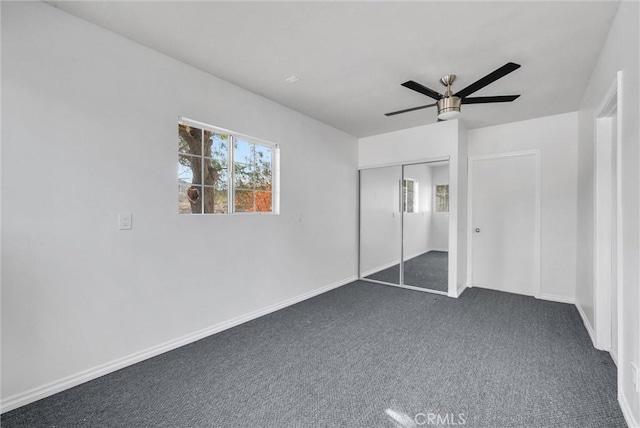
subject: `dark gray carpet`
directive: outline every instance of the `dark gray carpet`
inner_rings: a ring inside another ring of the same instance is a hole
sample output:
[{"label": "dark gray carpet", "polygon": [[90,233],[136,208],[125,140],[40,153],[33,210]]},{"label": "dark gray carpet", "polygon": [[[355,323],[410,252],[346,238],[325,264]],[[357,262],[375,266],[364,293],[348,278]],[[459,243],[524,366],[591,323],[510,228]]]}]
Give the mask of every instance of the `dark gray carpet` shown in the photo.
[{"label": "dark gray carpet", "polygon": [[595,350],[574,306],[473,287],[458,299],[364,282],[356,282],[178,349],[111,374],[3,415],[1,427],[413,427],[430,413],[442,419],[462,415],[468,427],[624,427],[623,417],[616,401],[616,369],[608,353]]},{"label": "dark gray carpet", "polygon": [[[448,252],[436,251],[430,251],[408,260],[404,264],[404,284],[439,291],[448,292]],[[368,276],[366,278],[395,284],[399,284],[399,264],[391,267]]]}]

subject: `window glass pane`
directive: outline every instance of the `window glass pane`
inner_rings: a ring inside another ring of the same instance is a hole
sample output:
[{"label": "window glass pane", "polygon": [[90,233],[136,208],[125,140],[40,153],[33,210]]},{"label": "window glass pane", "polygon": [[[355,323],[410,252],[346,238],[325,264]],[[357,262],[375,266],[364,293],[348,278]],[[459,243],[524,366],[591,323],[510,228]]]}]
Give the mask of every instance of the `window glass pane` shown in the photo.
[{"label": "window glass pane", "polygon": [[254,211],[254,192],[250,190],[235,190],[234,196],[235,198],[235,212],[249,212]]},{"label": "window glass pane", "polygon": [[254,158],[255,146],[252,144],[245,141],[238,139],[234,139],[234,161],[246,164],[251,164],[255,163]]},{"label": "window glass pane", "polygon": [[179,155],[178,166],[178,179],[180,183],[193,183],[193,171],[191,166],[193,162],[200,162],[200,158],[198,158],[191,156]]},{"label": "window glass pane", "polygon": [[205,131],[205,147],[204,156],[214,158],[221,165],[226,166],[228,157],[228,148],[229,136],[224,134],[220,134],[209,131]]},{"label": "window glass pane", "polygon": [[271,148],[266,146],[257,145],[253,145],[255,146],[256,159],[256,163],[261,164],[271,164],[272,156],[271,152],[272,152]]},{"label": "window glass pane", "polygon": [[221,190],[226,190],[228,188],[229,182],[228,172],[226,168],[224,169],[218,169],[218,175],[217,180],[215,184],[216,189]]},{"label": "window glass pane", "polygon": [[410,213],[414,212],[414,194],[412,189],[407,191],[406,205],[406,212]]},{"label": "window glass pane", "polygon": [[200,214],[202,209],[202,203],[201,199],[202,193],[202,188],[199,186],[193,186],[186,184],[179,184],[178,194],[179,198],[179,214]]},{"label": "window glass pane", "polygon": [[233,166],[235,167],[234,178],[234,182],[235,188],[242,189],[254,189],[256,182],[256,174],[255,170],[252,166],[244,164],[239,164],[237,163]]},{"label": "window glass pane", "polygon": [[[181,170],[179,167],[179,174],[184,174],[184,177],[190,177],[190,182],[196,184],[202,184],[202,158],[200,157],[185,155],[180,154],[179,157],[179,165],[183,167]],[[179,179],[183,178],[179,175]]]},{"label": "window glass pane", "polygon": [[222,192],[216,190],[215,207],[215,213],[221,213],[225,214],[228,213],[228,194],[226,190]]},{"label": "window glass pane", "polygon": [[217,182],[221,175],[221,171],[223,171],[223,168],[217,164],[215,160],[205,158],[204,161],[205,168],[204,173],[204,185],[209,186],[214,186]]},{"label": "window glass pane", "polygon": [[402,195],[403,211],[407,213],[412,213],[417,212],[417,194],[418,184],[416,180],[412,179],[404,179],[402,182]]},{"label": "window glass pane", "polygon": [[228,195],[226,190],[222,191],[217,189],[213,187],[204,187],[204,197],[203,201],[204,205],[204,213],[209,214],[224,214],[228,212],[227,209],[228,206],[227,201]]},{"label": "window glass pane", "polygon": [[179,124],[178,128],[179,132],[178,137],[178,148],[180,153],[198,155],[202,155],[202,130],[195,127],[182,124]]},{"label": "window glass pane", "polygon": [[255,175],[255,183],[256,189],[261,190],[272,190],[272,170],[270,164],[266,164],[262,165],[258,164],[256,168]]},{"label": "window glass pane", "polygon": [[272,212],[272,192],[267,192],[259,191],[255,193],[255,204],[257,212]]},{"label": "window glass pane", "polygon": [[449,212],[449,185],[436,185],[436,212]]}]

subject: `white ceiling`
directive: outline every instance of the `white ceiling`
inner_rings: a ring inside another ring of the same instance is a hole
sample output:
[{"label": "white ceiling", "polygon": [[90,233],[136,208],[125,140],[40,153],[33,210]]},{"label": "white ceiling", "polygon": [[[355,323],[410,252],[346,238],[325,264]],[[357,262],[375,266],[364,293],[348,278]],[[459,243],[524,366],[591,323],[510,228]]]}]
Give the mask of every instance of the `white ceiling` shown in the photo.
[{"label": "white ceiling", "polygon": [[[49,1],[52,5],[177,59],[358,137],[362,137],[436,122],[435,108],[388,117],[383,113],[431,103],[430,98],[400,86],[405,80],[415,80],[440,92],[444,89],[437,80],[446,73],[459,75],[453,91],[464,87],[510,61],[522,64],[521,68],[474,94],[478,96],[522,94],[515,102],[502,104],[463,105],[461,118],[470,129],[577,110],[618,6],[618,1],[524,2],[397,2],[393,1],[359,2],[82,2]],[[292,85],[284,80],[293,74],[301,78]]]}]

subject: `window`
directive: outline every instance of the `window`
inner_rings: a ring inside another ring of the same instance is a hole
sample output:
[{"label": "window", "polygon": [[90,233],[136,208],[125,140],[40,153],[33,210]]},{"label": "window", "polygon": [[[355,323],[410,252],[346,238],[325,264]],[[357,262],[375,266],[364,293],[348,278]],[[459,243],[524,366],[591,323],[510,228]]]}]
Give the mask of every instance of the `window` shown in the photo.
[{"label": "window", "polygon": [[277,145],[186,119],[180,119],[178,126],[178,205],[180,214],[278,213],[277,182],[277,163],[279,156]]},{"label": "window", "polygon": [[435,212],[449,212],[449,184],[443,185],[435,185]]},{"label": "window", "polygon": [[403,212],[408,213],[413,213],[418,212],[418,181],[413,179],[408,178],[402,180]]}]

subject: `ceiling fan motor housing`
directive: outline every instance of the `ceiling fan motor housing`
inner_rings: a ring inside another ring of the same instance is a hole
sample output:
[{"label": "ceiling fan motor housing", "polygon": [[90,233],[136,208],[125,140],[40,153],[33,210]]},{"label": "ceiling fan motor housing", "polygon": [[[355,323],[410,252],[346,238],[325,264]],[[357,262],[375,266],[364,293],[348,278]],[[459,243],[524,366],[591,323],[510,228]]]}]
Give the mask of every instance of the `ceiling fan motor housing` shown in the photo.
[{"label": "ceiling fan motor housing", "polygon": [[448,96],[444,97],[437,101],[438,118],[444,120],[450,119],[456,116],[460,113],[461,102],[461,98],[454,96]]}]

